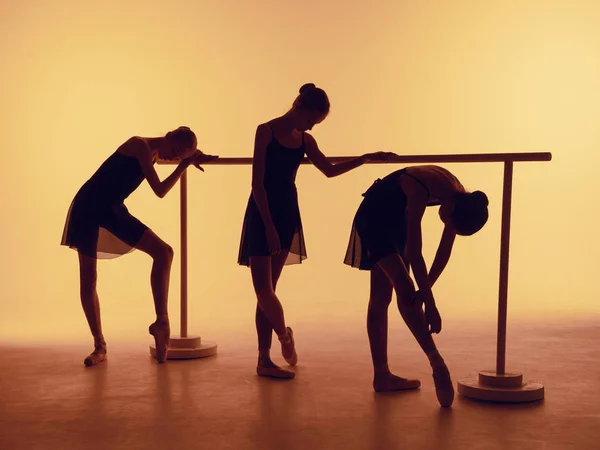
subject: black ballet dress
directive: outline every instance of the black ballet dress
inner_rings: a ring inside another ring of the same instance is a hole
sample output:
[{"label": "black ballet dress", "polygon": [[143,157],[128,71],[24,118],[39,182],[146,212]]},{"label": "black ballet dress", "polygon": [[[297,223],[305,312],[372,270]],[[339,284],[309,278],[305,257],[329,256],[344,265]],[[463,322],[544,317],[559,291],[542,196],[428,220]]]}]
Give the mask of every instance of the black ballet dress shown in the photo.
[{"label": "black ballet dress", "polygon": [[[364,198],[355,214],[344,263],[360,270],[371,270],[380,259],[391,254],[398,254],[405,259],[406,241],[407,237],[406,214],[407,198],[400,184],[400,176],[409,176],[421,184],[425,189],[429,198],[429,191],[425,184],[417,178],[410,174],[403,168],[388,175],[382,179],[377,179],[367,191],[362,194]],[[430,201],[427,206],[439,205],[438,201]]]},{"label": "black ballet dress", "polygon": [[71,204],[66,220],[61,243],[90,257],[101,259],[110,259],[129,253],[139,241],[148,227],[130,214],[124,204],[124,200],[138,187],[145,178],[137,157],[128,156],[116,151],[107,159],[87,182],[79,190]]},{"label": "black ballet dress", "polygon": [[[286,148],[278,142],[271,126],[272,138],[266,149],[265,172],[263,181],[267,195],[269,210],[276,229],[278,233],[282,250],[290,249],[285,265],[298,264],[307,258],[295,180],[298,168],[305,155],[304,132],[302,136],[302,145],[297,148]],[[265,226],[252,193],[248,201],[243,223],[237,264],[249,266],[251,256],[270,256],[267,242]]]}]

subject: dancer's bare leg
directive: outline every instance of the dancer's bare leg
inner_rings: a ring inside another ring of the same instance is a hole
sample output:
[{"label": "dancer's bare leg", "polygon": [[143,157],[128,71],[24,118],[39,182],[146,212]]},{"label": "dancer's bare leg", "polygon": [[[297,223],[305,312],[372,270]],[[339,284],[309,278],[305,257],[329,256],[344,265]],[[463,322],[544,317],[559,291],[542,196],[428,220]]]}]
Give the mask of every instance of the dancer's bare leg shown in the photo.
[{"label": "dancer's bare leg", "polygon": [[91,332],[94,339],[94,350],[89,356],[85,358],[84,363],[87,366],[95,365],[105,360],[107,351],[106,344],[102,331],[100,313],[99,301],[97,293],[97,260],[82,253],[78,253],[79,257],[80,275],[80,293],[81,303]]},{"label": "dancer's bare leg", "polygon": [[442,406],[451,406],[454,396],[454,390],[449,371],[443,359],[437,349],[427,326],[421,304],[412,304],[414,286],[402,259],[399,254],[394,254],[381,259],[377,264],[392,282],[397,294],[397,304],[401,315],[415,338],[429,359],[433,372],[438,400]]},{"label": "dancer's bare leg", "polygon": [[[289,251],[284,250],[278,255],[274,255],[270,257],[251,257],[251,266],[253,281],[258,299],[255,318],[258,337],[259,354],[257,368],[257,374],[264,376],[269,376],[279,378],[292,378],[295,376],[294,372],[279,367],[271,360],[270,353],[272,338],[273,327],[267,315],[261,306],[261,297],[264,303],[265,296],[272,297],[267,299],[267,305],[271,304],[275,304],[275,308],[271,308],[271,313],[278,317],[280,311],[284,329],[286,329],[281,305],[275,294],[275,290]],[[269,285],[272,289],[272,296],[269,290]],[[279,308],[274,301],[275,299],[279,304]]]},{"label": "dancer's bare leg", "polygon": [[387,352],[388,330],[388,309],[391,302],[393,287],[391,282],[381,268],[375,265],[371,271],[370,297],[368,309],[367,322],[367,327],[374,369],[373,387],[376,392],[381,392],[401,390],[416,389],[420,387],[420,381],[402,378],[392,374],[388,365]]},{"label": "dancer's bare leg", "polygon": [[149,328],[149,333],[154,336],[156,347],[156,356],[159,363],[165,362],[167,358],[168,348],[170,336],[170,325],[168,315],[168,294],[170,278],[170,271],[174,254],[173,250],[168,244],[163,241],[151,230],[147,230],[142,237],[136,248],[150,255],[153,259],[153,263],[151,271],[151,283],[156,315],[156,321]]}]

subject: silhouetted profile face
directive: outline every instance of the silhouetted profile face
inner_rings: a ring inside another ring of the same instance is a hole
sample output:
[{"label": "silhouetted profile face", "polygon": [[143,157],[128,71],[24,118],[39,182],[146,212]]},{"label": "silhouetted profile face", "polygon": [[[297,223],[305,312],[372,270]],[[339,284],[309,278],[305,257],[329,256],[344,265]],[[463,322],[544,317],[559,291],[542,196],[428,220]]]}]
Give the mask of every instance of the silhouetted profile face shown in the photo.
[{"label": "silhouetted profile face", "polygon": [[296,129],[299,131],[307,131],[311,130],[316,125],[322,122],[327,116],[317,110],[313,110],[299,109],[297,115],[298,121],[297,119]]},{"label": "silhouetted profile face", "polygon": [[442,221],[452,227],[458,235],[467,236],[473,235],[481,229],[486,223],[488,219],[488,199],[485,193],[478,191],[471,193],[461,193],[457,194],[452,202],[440,206],[439,214]]},{"label": "silhouetted profile face", "polygon": [[181,127],[167,133],[166,137],[168,145],[159,152],[160,158],[164,160],[182,160],[192,156],[197,147],[197,139],[194,132],[187,127]]},{"label": "silhouetted profile face", "polygon": [[299,131],[303,132],[311,129],[316,125],[322,122],[328,115],[330,108],[329,100],[324,90],[317,88],[314,84],[309,83],[304,85],[300,88],[300,92],[293,105],[295,121],[295,128]]}]

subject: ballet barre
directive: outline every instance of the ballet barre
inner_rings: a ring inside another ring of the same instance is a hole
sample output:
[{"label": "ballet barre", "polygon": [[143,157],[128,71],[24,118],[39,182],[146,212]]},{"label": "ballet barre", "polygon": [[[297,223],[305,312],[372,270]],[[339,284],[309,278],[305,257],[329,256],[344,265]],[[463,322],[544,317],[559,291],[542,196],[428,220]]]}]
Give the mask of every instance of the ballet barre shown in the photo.
[{"label": "ballet barre", "polygon": [[[506,403],[520,403],[540,400],[544,398],[544,388],[541,383],[524,381],[522,373],[506,372],[506,330],[507,320],[509,255],[513,168],[515,162],[534,162],[551,161],[552,155],[548,152],[536,152],[532,153],[489,153],[467,154],[411,155],[393,156],[384,161],[366,161],[365,164],[414,164],[471,163],[504,163],[503,180],[498,304],[496,369],[479,371],[478,377],[464,378],[458,382],[458,393],[466,397],[481,400]],[[180,178],[180,201],[181,283],[180,300],[181,304],[180,335],[171,339],[168,359],[184,359],[199,358],[214,355],[217,351],[216,343],[201,340],[200,336],[188,336],[188,316],[187,301],[188,297],[187,234],[187,170]],[[201,165],[252,165],[252,157],[222,157]],[[327,157],[331,163],[343,162],[356,157],[351,156]],[[178,164],[178,161],[159,163],[169,165]],[[300,164],[311,164],[308,159],[304,158]],[[155,357],[155,349],[151,346],[151,354]]]}]

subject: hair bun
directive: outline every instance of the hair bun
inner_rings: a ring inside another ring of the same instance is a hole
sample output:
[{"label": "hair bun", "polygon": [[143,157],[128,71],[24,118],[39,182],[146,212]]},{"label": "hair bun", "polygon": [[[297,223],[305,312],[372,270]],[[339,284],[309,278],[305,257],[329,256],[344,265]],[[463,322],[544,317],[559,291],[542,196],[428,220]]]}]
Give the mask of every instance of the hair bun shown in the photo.
[{"label": "hair bun", "polygon": [[302,86],[301,87],[299,91],[300,94],[303,94],[312,89],[316,88],[316,87],[314,83],[307,83]]},{"label": "hair bun", "polygon": [[485,207],[489,206],[489,201],[487,195],[481,191],[474,191],[471,195],[474,200],[479,204],[480,204]]}]

